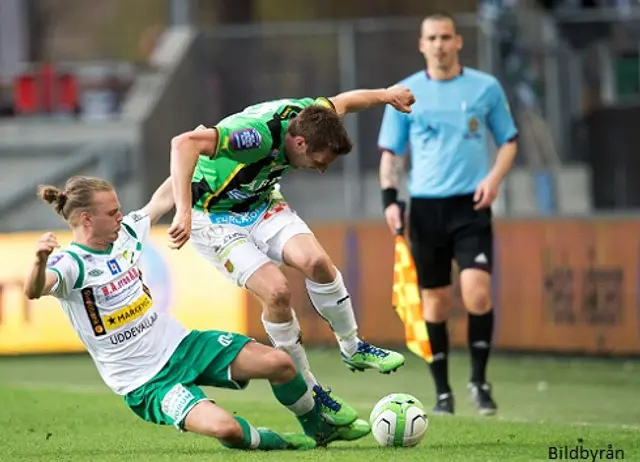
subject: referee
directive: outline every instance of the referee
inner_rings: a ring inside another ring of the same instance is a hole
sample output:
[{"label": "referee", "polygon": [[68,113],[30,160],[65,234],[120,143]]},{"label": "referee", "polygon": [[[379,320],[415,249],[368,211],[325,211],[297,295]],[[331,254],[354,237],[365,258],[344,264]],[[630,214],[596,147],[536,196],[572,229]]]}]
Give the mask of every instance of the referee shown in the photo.
[{"label": "referee", "polygon": [[[457,34],[455,21],[449,14],[439,13],[427,17],[422,23],[419,48],[426,61],[426,68],[401,81],[414,92],[416,101],[410,114],[404,114],[386,106],[377,143],[382,151],[380,177],[385,218],[393,233],[401,227],[401,212],[398,202],[398,188],[403,156],[408,145],[411,153],[409,231],[423,304],[423,312],[433,352],[433,362],[430,366],[436,390],[436,404],[433,412],[439,414],[454,414],[454,399],[448,376],[448,361],[449,343],[446,323],[450,313],[452,259],[456,260],[459,269],[462,298],[468,313],[468,338],[471,360],[471,372],[468,388],[480,414],[493,416],[497,409],[486,374],[493,332],[494,316],[490,292],[493,252],[492,205],[502,181],[512,166],[517,151],[516,140],[518,133],[504,92],[497,78],[474,69],[461,66],[458,55],[462,47],[462,37]],[[489,166],[488,133],[499,148],[494,166]]]}]

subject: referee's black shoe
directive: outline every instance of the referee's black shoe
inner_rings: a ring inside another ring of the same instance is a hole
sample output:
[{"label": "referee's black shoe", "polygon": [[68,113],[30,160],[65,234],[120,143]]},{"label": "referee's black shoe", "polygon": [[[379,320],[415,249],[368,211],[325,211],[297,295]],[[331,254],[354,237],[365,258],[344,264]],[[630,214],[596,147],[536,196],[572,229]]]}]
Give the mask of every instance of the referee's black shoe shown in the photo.
[{"label": "referee's black shoe", "polygon": [[489,383],[475,383],[471,382],[468,386],[469,391],[479,414],[487,416],[496,414],[497,410],[497,406],[492,397],[491,386]]},{"label": "referee's black shoe", "polygon": [[436,396],[436,403],[432,412],[435,415],[454,415],[454,398],[452,392],[443,393]]}]

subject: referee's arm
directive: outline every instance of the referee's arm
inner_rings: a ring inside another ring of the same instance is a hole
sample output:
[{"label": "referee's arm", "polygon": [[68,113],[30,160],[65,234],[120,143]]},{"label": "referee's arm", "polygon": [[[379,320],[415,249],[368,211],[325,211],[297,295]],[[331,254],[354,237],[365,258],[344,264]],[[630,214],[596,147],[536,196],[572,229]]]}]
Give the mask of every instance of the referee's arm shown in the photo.
[{"label": "referee's arm", "polygon": [[491,175],[502,181],[512,167],[517,151],[517,143],[518,131],[511,113],[505,93],[500,84],[497,81],[492,88],[494,102],[488,116],[488,123],[494,139],[495,144],[499,147],[494,166],[491,171]]},{"label": "referee's arm", "polygon": [[393,234],[402,227],[401,209],[398,205],[398,191],[400,184],[400,180],[404,164],[403,154],[405,153],[409,131],[409,120],[407,115],[387,106],[384,112],[378,140],[378,145],[382,153],[379,171],[379,175],[382,192],[383,208],[386,220]]},{"label": "referee's arm", "polygon": [[494,165],[488,175],[477,187],[474,198],[476,202],[475,209],[489,208],[497,196],[499,187],[502,182],[512,167],[517,153],[517,143],[518,131],[511,113],[507,99],[502,86],[496,81],[491,88],[493,104],[488,115],[488,125],[495,143],[498,148]]}]

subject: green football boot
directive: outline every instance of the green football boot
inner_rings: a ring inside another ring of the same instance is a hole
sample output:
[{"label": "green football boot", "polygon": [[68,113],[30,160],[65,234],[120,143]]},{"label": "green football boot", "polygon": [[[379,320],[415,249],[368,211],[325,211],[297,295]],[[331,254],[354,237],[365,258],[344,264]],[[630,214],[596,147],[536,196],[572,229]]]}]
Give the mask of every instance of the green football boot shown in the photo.
[{"label": "green football boot", "polygon": [[332,442],[341,441],[354,441],[362,438],[368,435],[371,431],[371,426],[366,420],[360,419],[356,419],[354,422],[347,426],[341,426],[339,427],[327,424],[327,428],[316,436],[316,441],[318,446],[325,446]]},{"label": "green football boot", "polygon": [[320,413],[327,422],[332,425],[341,427],[351,425],[358,417],[357,412],[343,400],[332,393],[331,389],[325,389],[319,385],[313,386],[313,396]]},{"label": "green football boot", "polygon": [[367,369],[376,369],[381,373],[388,374],[395,371],[405,364],[405,359],[403,355],[393,351],[382,349],[363,341],[359,341],[356,352],[351,357],[347,357],[344,353],[341,353],[342,361],[353,371],[363,371]]},{"label": "green football boot", "polygon": [[279,436],[287,443],[287,447],[284,449],[297,450],[309,450],[313,449],[317,447],[316,441],[312,438],[308,436],[302,434],[290,433],[283,433]]}]

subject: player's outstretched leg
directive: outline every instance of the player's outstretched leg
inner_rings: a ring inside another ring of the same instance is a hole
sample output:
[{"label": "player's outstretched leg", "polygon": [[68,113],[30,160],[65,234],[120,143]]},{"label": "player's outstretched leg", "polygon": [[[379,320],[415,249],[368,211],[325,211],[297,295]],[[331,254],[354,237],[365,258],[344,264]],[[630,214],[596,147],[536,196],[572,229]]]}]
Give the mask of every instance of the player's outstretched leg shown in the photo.
[{"label": "player's outstretched leg", "polygon": [[405,360],[404,356],[399,353],[377,347],[358,338],[358,329],[350,297],[340,272],[312,234],[299,234],[290,239],[285,245],[283,254],[286,263],[300,270],[306,277],[306,288],[311,301],[315,309],[328,323],[332,329],[340,345],[341,355],[343,360],[352,371],[358,370],[375,369],[382,373],[389,373],[396,370],[404,364]]},{"label": "player's outstretched leg", "polygon": [[[231,375],[235,381],[242,383],[254,378],[265,378],[269,380],[274,394],[277,400],[294,414],[302,427],[305,435],[311,437],[320,445],[325,445],[333,441],[342,440],[350,441],[361,438],[370,432],[370,426],[366,421],[358,419],[348,425],[339,427],[331,424],[324,419],[321,412],[321,405],[318,399],[314,397],[302,376],[296,369],[291,357],[287,353],[257,343],[251,342],[244,347],[231,365]],[[296,435],[283,435],[283,438],[292,438]],[[298,441],[299,446],[305,441]]]},{"label": "player's outstretched leg", "polygon": [[307,356],[301,340],[301,333],[300,326],[290,303],[291,296],[286,276],[272,263],[267,263],[254,272],[246,283],[246,288],[261,300],[263,307],[262,321],[266,332],[273,346],[288,353],[312,393],[324,418],[333,425],[344,426],[352,424],[359,416],[356,411],[329,390],[322,387],[311,372]]},{"label": "player's outstretched leg", "polygon": [[[282,433],[263,427],[256,427],[240,416],[233,416],[219,406],[208,400],[198,385],[239,389],[244,389],[251,379],[267,379],[283,388],[295,401],[289,407],[299,419],[307,417],[308,410],[314,410],[315,404],[310,394],[291,395],[290,387],[307,389],[287,354],[259,344],[240,334],[216,331],[192,332],[173,358],[167,370],[171,373],[171,384],[178,380],[162,397],[157,397],[161,404],[157,403],[150,409],[161,416],[167,415],[173,419],[172,423],[188,431],[217,438],[224,446],[237,449],[272,450],[314,449],[318,444],[310,435]],[[136,412],[144,418],[149,412],[141,412],[147,407],[141,405],[150,400],[144,394],[128,397],[128,402]],[[327,435],[332,434],[332,429],[325,429],[323,420],[316,411],[306,420],[311,421],[315,414],[315,425],[309,433],[323,432]],[[163,386],[154,385],[150,393],[153,397],[156,389],[167,390],[165,373],[156,381]],[[308,424],[303,426],[304,433],[310,428]]]}]

